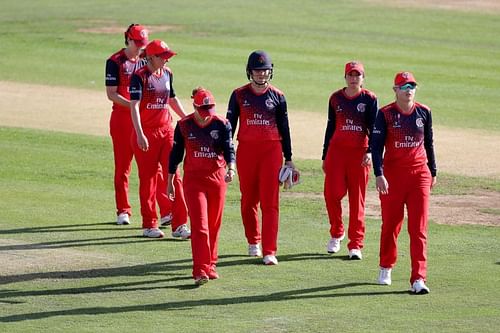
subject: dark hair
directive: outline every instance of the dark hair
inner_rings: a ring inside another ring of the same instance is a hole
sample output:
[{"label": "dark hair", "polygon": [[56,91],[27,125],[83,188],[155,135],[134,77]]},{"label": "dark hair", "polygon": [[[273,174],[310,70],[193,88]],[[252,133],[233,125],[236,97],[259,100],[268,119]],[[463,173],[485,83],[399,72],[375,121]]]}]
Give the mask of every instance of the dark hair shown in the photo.
[{"label": "dark hair", "polygon": [[133,24],[130,24],[124,34],[125,40],[125,45],[128,46],[128,39],[131,28],[135,26],[137,26],[140,24],[131,23]]},{"label": "dark hair", "polygon": [[201,86],[200,86],[196,87],[196,88],[192,90],[191,98],[194,99],[194,97],[198,91],[203,90],[207,90]]}]

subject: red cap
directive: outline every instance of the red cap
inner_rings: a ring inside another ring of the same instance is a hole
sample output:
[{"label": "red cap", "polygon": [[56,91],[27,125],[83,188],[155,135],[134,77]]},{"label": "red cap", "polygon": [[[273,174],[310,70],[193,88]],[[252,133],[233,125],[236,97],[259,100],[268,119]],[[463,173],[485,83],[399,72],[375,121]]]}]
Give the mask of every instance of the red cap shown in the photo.
[{"label": "red cap", "polygon": [[404,85],[408,83],[412,83],[417,84],[415,78],[411,72],[400,72],[396,74],[394,81],[394,85],[396,86],[400,86]]},{"label": "red cap", "polygon": [[364,67],[362,63],[357,61],[352,61],[345,64],[345,75],[346,75],[352,71],[356,71],[363,75],[364,75]]},{"label": "red cap", "polygon": [[192,96],[193,100],[193,105],[196,107],[209,106],[213,106],[217,103],[215,103],[215,99],[211,92],[209,90],[203,89],[198,89],[194,95]]},{"label": "red cap", "polygon": [[148,30],[143,27],[144,26],[138,25],[134,25],[128,30],[128,34],[126,37],[134,41],[138,47],[143,47],[148,44]]},{"label": "red cap", "polygon": [[151,56],[153,55],[160,56],[164,59],[167,60],[176,55],[176,53],[170,49],[166,43],[160,40],[153,40],[153,41],[149,43],[146,47],[145,51],[147,56]]}]

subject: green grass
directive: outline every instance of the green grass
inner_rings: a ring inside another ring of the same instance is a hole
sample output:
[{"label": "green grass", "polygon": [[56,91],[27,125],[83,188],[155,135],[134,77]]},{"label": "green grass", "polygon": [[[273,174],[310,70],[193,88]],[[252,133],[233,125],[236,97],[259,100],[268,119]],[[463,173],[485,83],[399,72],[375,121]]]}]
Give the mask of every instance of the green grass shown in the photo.
[{"label": "green grass", "polygon": [[420,84],[418,100],[432,107],[436,124],[454,127],[500,131],[500,114],[497,109],[500,86],[500,40],[496,34],[500,29],[499,13],[481,13],[408,8],[394,8],[362,1],[257,1],[235,0],[213,1],[202,0],[148,1],[147,5],[139,6],[133,1],[101,1],[93,0],[81,2],[54,0],[29,1],[21,0],[3,4],[0,14],[0,71],[4,80],[79,87],[104,91],[104,60],[124,44],[122,31],[112,34],[102,34],[79,32],[81,28],[118,26],[123,30],[132,22],[139,22],[147,26],[174,25],[176,30],[152,33],[150,37],[164,39],[180,54],[170,62],[176,78],[175,84],[179,97],[187,98],[193,87],[203,85],[212,89],[221,105],[226,104],[231,91],[246,81],[244,69],[248,54],[255,49],[264,49],[270,52],[275,64],[275,84],[286,93],[290,109],[325,113],[329,94],[343,85],[343,65],[350,59],[359,59],[365,63],[367,72],[366,87],[376,92],[382,105],[393,100],[392,83],[395,72],[402,70],[413,70]]},{"label": "green grass", "polygon": [[[385,287],[374,284],[378,271],[378,241],[380,220],[368,220],[363,262],[346,261],[345,246],[339,255],[326,255],[324,248],[329,233],[321,190],[322,174],[318,171],[319,161],[296,161],[303,172],[303,183],[282,196],[278,267],[264,267],[259,260],[245,257],[246,247],[239,212],[239,193],[237,183],[230,184],[220,242],[220,279],[195,289],[191,277],[191,256],[189,242],[175,241],[169,237],[159,241],[143,239],[140,234],[136,176],[132,177],[133,224],[129,226],[114,226],[111,145],[107,138],[0,127],[0,225],[1,253],[17,259],[16,265],[3,263],[0,278],[0,332],[316,332],[343,331],[384,331],[403,332],[424,329],[433,332],[495,332],[500,324],[500,273],[500,229],[496,227],[429,225],[429,284],[432,293],[423,297],[409,295],[409,247],[405,229],[400,236],[399,262],[393,273],[393,286]],[[450,182],[449,192],[460,186]]]}]

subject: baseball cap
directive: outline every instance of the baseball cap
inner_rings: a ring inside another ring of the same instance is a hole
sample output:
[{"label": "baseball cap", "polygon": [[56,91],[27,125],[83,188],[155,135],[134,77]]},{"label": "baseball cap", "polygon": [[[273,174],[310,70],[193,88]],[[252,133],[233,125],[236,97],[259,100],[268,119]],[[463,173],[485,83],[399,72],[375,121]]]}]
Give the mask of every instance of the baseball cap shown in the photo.
[{"label": "baseball cap", "polygon": [[417,83],[414,76],[411,72],[403,71],[405,72],[400,72],[396,74],[394,81],[394,85],[399,87],[408,83],[412,83],[416,85]]},{"label": "baseball cap", "polygon": [[215,99],[211,92],[208,90],[202,88],[197,90],[192,97],[193,99],[193,105],[196,107],[209,106],[213,106],[217,103],[215,103]]},{"label": "baseball cap", "polygon": [[167,44],[163,41],[159,40],[152,40],[146,47],[145,51],[147,56],[153,56],[151,55],[159,56],[166,60],[170,59],[172,57],[177,54],[169,48]]},{"label": "baseball cap", "polygon": [[356,71],[364,75],[364,67],[362,63],[357,61],[352,61],[345,64],[345,75],[346,75],[352,71]]},{"label": "baseball cap", "polygon": [[142,47],[148,44],[148,30],[142,26],[140,25],[132,25],[128,31],[128,33],[127,37],[135,42],[137,46]]}]

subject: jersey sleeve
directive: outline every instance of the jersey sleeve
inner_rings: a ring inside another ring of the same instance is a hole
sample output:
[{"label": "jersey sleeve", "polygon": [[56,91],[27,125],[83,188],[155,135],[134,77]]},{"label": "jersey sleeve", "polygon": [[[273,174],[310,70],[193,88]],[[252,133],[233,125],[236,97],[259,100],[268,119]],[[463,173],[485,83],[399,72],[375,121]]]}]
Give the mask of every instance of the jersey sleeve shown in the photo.
[{"label": "jersey sleeve", "polygon": [[185,148],[184,139],[182,135],[179,124],[178,122],[174,131],[174,140],[172,149],[169,157],[168,172],[171,174],[177,173],[176,172],[179,164],[181,163],[184,156],[184,152]]},{"label": "jersey sleeve", "polygon": [[283,153],[284,155],[285,161],[292,161],[292,155],[291,138],[290,133],[288,116],[286,99],[284,95],[280,95],[280,102],[276,110],[276,121],[278,130],[282,139],[281,141]]},{"label": "jersey sleeve", "polygon": [[131,78],[130,87],[129,92],[130,90],[130,100],[141,100],[142,96],[142,90],[143,86],[141,78],[137,75],[133,74]]},{"label": "jersey sleeve", "polygon": [[373,101],[369,108],[368,112],[365,113],[366,119],[366,124],[368,132],[368,146],[367,153],[371,153],[371,145],[373,128],[378,111],[378,101],[376,97],[374,95]]},{"label": "jersey sleeve", "polygon": [[383,112],[378,112],[376,116],[374,125],[373,130],[371,142],[371,148],[373,165],[375,176],[381,176],[383,173],[383,169],[382,165],[383,161],[383,154],[386,136],[386,123],[385,118]]},{"label": "jersey sleeve", "polygon": [[224,123],[224,125],[222,143],[223,147],[222,147],[224,158],[227,164],[235,163],[235,153],[234,146],[232,138],[231,124],[228,121]]},{"label": "jersey sleeve", "polygon": [[428,163],[427,163],[432,176],[435,177],[437,174],[437,170],[435,158],[433,139],[432,116],[431,110],[428,110],[428,118],[425,125],[424,130],[424,145],[426,152]]},{"label": "jersey sleeve", "polygon": [[105,86],[118,86],[119,84],[119,67],[117,63],[111,59],[106,60],[105,75]]},{"label": "jersey sleeve", "polygon": [[170,76],[169,74],[170,82],[170,93],[169,97],[171,98],[175,98],[176,96],[173,85],[173,74],[170,70]]},{"label": "jersey sleeve", "polygon": [[228,108],[227,112],[226,117],[229,121],[230,122],[232,131],[231,131],[233,138],[235,133],[238,122],[238,119],[240,115],[240,111],[239,104],[238,104],[236,91],[233,91],[233,92],[230,97],[229,103],[228,104]]},{"label": "jersey sleeve", "polygon": [[323,148],[322,159],[323,161],[326,157],[326,156],[329,146],[330,140],[334,133],[336,124],[336,117],[334,108],[332,107],[331,98],[329,99],[328,112],[328,117],[327,124],[325,132]]}]

